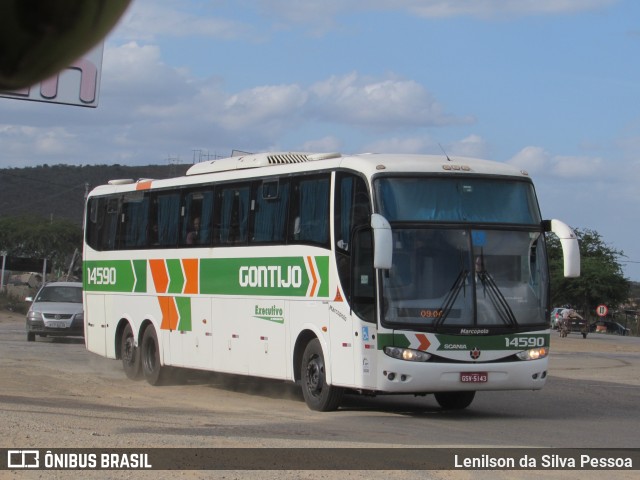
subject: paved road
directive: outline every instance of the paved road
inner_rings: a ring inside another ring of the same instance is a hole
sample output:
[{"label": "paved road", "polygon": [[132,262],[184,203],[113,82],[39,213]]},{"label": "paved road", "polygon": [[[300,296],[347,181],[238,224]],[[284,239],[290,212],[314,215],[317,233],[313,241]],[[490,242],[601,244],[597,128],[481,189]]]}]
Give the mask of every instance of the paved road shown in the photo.
[{"label": "paved road", "polygon": [[[87,352],[81,339],[41,339],[27,344],[21,316],[0,314],[0,448],[116,447],[400,447],[491,447],[640,447],[640,417],[637,413],[640,402],[640,339],[605,335],[590,335],[586,340],[577,335],[566,339],[553,336],[550,377],[544,390],[535,392],[480,392],[470,408],[461,412],[442,412],[432,398],[397,397],[350,397],[338,412],[319,413],[308,410],[297,387],[282,382],[212,374],[191,374],[186,384],[156,387],[126,379],[119,363]],[[424,473],[349,472],[349,478],[514,478],[506,473],[494,475],[489,472],[457,472]],[[301,472],[284,477],[280,474],[245,474],[252,478],[339,478],[335,473]],[[601,478],[587,474],[554,477],[554,472],[520,472],[519,478]],[[608,478],[637,478],[637,469],[634,476],[626,472],[606,472]],[[197,473],[183,473],[181,478],[199,478]],[[225,478],[248,478],[238,475]]]}]

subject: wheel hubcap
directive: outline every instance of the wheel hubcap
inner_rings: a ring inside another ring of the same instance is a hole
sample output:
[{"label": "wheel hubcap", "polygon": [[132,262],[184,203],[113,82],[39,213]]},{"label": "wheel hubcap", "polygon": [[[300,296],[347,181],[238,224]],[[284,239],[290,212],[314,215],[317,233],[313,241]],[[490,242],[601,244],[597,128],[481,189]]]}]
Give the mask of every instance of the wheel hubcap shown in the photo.
[{"label": "wheel hubcap", "polygon": [[145,353],[144,357],[144,361],[146,369],[150,372],[155,369],[155,346],[152,342],[148,342],[145,348],[144,353]]},{"label": "wheel hubcap", "polygon": [[124,348],[123,357],[126,363],[130,364],[133,363],[135,348],[133,337],[128,337],[125,342]]},{"label": "wheel hubcap", "polygon": [[317,396],[321,393],[323,385],[322,376],[323,378],[323,365],[316,356],[309,361],[307,368],[307,387],[309,392],[316,396]]}]

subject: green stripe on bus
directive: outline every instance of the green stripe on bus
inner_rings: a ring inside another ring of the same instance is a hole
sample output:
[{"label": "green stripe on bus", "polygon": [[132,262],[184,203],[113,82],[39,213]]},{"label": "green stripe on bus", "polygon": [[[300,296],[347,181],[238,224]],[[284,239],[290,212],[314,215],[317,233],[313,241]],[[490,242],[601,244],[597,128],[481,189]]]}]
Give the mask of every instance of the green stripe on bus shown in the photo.
[{"label": "green stripe on bus", "polygon": [[[550,334],[533,333],[531,334],[523,333],[521,334],[489,335],[458,335],[430,334],[429,338],[432,342],[434,336],[439,344],[437,351],[470,350],[477,348],[481,350],[507,350],[520,351],[536,347],[550,347]],[[377,338],[378,349],[382,349],[386,346],[393,346],[401,348],[416,348],[420,341],[416,338],[416,333],[380,333]],[[426,335],[423,333],[417,333],[417,335]],[[450,348],[453,344],[457,348]]]},{"label": "green stripe on bus", "polygon": [[[307,257],[291,257],[236,258],[228,259],[200,259],[199,290],[202,294],[303,297],[307,296],[325,298],[329,296],[329,256]],[[132,260],[84,261],[83,287],[86,291],[147,293],[148,281],[147,260]],[[180,259],[167,259],[166,263],[169,282],[166,294],[182,294],[186,281]]]},{"label": "green stripe on bus", "polygon": [[265,257],[261,258],[203,259],[200,262],[200,292],[204,294],[216,294],[262,296],[284,296],[303,297],[308,295],[328,298],[329,286],[329,261],[328,257],[309,257],[315,260],[315,266],[308,264],[305,257]]},{"label": "green stripe on bus", "polygon": [[328,276],[329,268],[329,256],[323,256],[321,257],[314,257],[318,270],[321,280],[320,287],[317,296],[323,298],[329,297],[329,274]]},{"label": "green stripe on bus", "polygon": [[147,289],[147,260],[132,260],[133,267],[136,279],[136,282],[134,287],[134,291],[138,293],[146,293]]},{"label": "green stripe on bus", "polygon": [[177,327],[177,331],[191,331],[192,329],[191,299],[192,298],[186,297],[175,297],[176,306],[178,311],[179,317],[179,323]]},{"label": "green stripe on bus", "polygon": [[482,336],[439,335],[437,337],[440,344],[437,351],[452,350],[445,345],[465,345],[467,350],[471,350],[475,348],[482,350],[509,350],[520,351],[536,347],[548,347],[550,343],[550,334],[531,334],[523,333],[521,334],[514,334]]},{"label": "green stripe on bus", "polygon": [[136,273],[140,270],[145,270],[145,274],[140,277],[137,282],[134,273],[134,267],[131,260],[113,260],[109,261],[85,261],[83,264],[84,273],[83,278],[83,286],[86,291],[125,292],[133,292],[135,286],[135,291],[146,292],[146,261],[144,261],[144,269],[141,265],[136,265]]},{"label": "green stripe on bus", "polygon": [[183,273],[181,261],[178,259],[167,259],[166,262],[169,277],[170,281],[167,292],[174,294],[181,294],[183,290],[185,282],[185,278]]}]

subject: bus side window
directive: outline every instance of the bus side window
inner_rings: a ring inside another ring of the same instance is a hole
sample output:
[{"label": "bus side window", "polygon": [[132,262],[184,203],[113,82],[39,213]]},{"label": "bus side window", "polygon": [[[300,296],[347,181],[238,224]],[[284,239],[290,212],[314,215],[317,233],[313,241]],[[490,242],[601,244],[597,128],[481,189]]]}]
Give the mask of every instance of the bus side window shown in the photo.
[{"label": "bus side window", "polygon": [[147,246],[148,221],[149,217],[149,196],[141,192],[133,192],[125,195],[122,207],[121,215],[120,236],[120,248],[137,248]]},{"label": "bus side window", "polygon": [[289,232],[288,239],[289,243],[303,243],[327,246],[329,238],[329,192],[330,182],[328,174],[323,176],[303,177],[295,178],[292,187],[291,200],[289,216]]},{"label": "bus side window", "polygon": [[181,232],[181,244],[189,246],[206,245],[210,245],[212,236],[213,196],[213,188],[203,191],[190,192],[185,195],[184,214]]},{"label": "bus side window", "polygon": [[366,184],[362,178],[351,174],[339,173],[337,177],[337,183],[335,221],[335,236],[336,246],[339,250],[348,251],[353,229],[360,226],[369,225],[369,221],[371,213],[370,204],[370,198],[367,189]]},{"label": "bus side window", "polygon": [[121,202],[119,197],[111,197],[103,200],[105,204],[106,210],[103,223],[100,234],[100,242],[101,250],[114,250],[117,248],[118,224],[118,220],[120,216]]},{"label": "bus side window", "polygon": [[116,198],[99,197],[95,197],[90,199],[87,210],[88,214],[86,222],[86,242],[92,248],[99,251],[114,249],[116,235],[118,223],[118,202]]},{"label": "bus side window", "polygon": [[289,183],[285,180],[266,180],[260,184],[256,190],[255,199],[255,208],[253,222],[252,242],[259,243],[284,243],[286,235],[286,223],[289,195]]},{"label": "bus side window", "polygon": [[158,193],[155,202],[151,216],[150,239],[150,245],[155,246],[173,247],[177,245],[178,239],[180,212],[180,193],[176,191]]},{"label": "bus side window", "polygon": [[104,218],[104,208],[99,208],[102,206],[99,198],[91,198],[87,205],[87,217],[85,220],[85,240],[88,245],[95,250],[100,250],[98,232]]},{"label": "bus side window", "polygon": [[216,242],[221,245],[241,245],[247,243],[248,235],[248,224],[250,197],[250,191],[251,189],[249,185],[244,186],[221,187],[218,200]]}]

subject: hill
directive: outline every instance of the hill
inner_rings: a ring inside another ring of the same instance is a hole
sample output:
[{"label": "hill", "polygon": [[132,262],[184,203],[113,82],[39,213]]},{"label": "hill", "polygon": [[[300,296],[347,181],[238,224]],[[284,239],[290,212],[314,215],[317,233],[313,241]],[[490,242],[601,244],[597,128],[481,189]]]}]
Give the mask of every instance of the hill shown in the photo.
[{"label": "hill", "polygon": [[61,165],[44,165],[35,167],[0,169],[0,216],[21,216],[40,217],[46,219],[66,219],[78,224],[82,223],[85,192],[112,179],[129,178],[135,179],[144,178],[160,179],[183,175],[191,165],[173,164],[169,165],[126,166],[117,165],[87,165],[83,166]]}]

